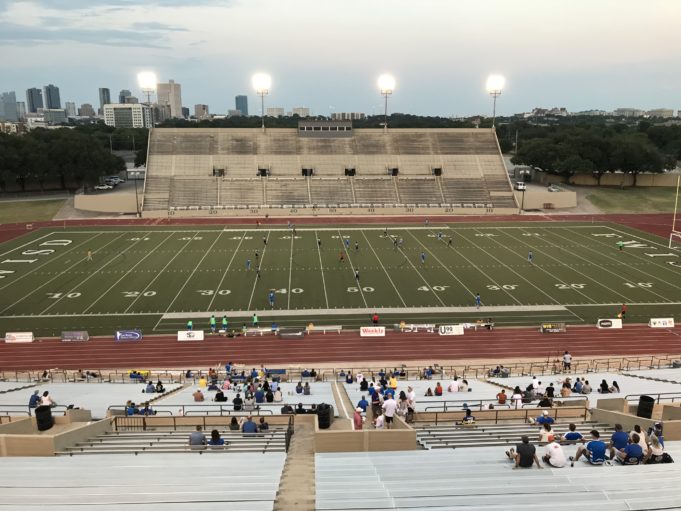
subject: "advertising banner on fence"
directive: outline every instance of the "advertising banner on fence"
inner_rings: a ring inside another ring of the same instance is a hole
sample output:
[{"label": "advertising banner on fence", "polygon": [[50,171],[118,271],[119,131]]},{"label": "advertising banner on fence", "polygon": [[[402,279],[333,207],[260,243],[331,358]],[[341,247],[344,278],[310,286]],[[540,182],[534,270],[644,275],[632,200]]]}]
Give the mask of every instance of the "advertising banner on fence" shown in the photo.
[{"label": "advertising banner on fence", "polygon": [[5,343],[30,343],[34,341],[34,337],[32,332],[7,332],[5,335]]},{"label": "advertising banner on fence", "polygon": [[540,326],[540,332],[545,333],[562,333],[566,332],[566,323],[542,323]]},{"label": "advertising banner on fence", "polygon": [[142,331],[138,329],[133,329],[129,330],[120,330],[115,332],[115,341],[141,341],[143,336],[142,335]]},{"label": "advertising banner on fence", "polygon": [[185,330],[177,332],[177,341],[204,341],[204,330],[190,331]]},{"label": "advertising banner on fence", "polygon": [[674,322],[674,318],[651,318],[649,321],[648,326],[652,328],[673,328],[675,324]]},{"label": "advertising banner on fence", "polygon": [[65,342],[81,342],[89,340],[89,335],[87,331],[63,331],[61,334],[61,340]]},{"label": "advertising banner on fence", "polygon": [[597,322],[597,328],[602,329],[622,329],[622,320],[617,318],[615,319],[599,319]]},{"label": "advertising banner on fence", "polygon": [[365,326],[360,328],[360,337],[381,337],[385,336],[385,326]]},{"label": "advertising banner on fence", "polygon": [[464,335],[464,326],[461,324],[455,324],[453,325],[440,325],[438,331],[439,335]]}]

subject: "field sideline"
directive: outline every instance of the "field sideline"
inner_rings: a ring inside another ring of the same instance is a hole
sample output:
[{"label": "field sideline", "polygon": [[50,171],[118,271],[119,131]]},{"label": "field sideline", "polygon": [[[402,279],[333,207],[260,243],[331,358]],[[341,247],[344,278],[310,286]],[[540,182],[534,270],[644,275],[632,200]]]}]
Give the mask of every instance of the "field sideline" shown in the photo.
[{"label": "field sideline", "polygon": [[[191,317],[200,328],[207,328],[209,314],[227,315],[233,327],[239,327],[256,311],[263,322],[303,325],[309,321],[355,325],[366,323],[367,315],[377,309],[385,321],[469,321],[490,316],[499,324],[534,324],[543,320],[589,323],[600,317],[614,317],[623,302],[629,305],[628,321],[646,321],[649,316],[673,316],[681,301],[681,253],[668,249],[662,238],[615,224],[554,222],[526,224],[439,224],[416,226],[389,226],[387,237],[385,227],[311,226],[297,228],[295,237],[288,227],[252,229],[207,226],[41,229],[0,246],[0,318],[6,330],[32,330],[43,335],[58,333],[62,329],[85,329],[95,333],[111,333],[113,329],[138,327],[164,334],[182,328]],[[274,291],[274,308],[269,305],[269,291]],[[482,304],[478,310],[474,297],[479,292]],[[625,243],[622,252],[616,246],[617,240]]]}]

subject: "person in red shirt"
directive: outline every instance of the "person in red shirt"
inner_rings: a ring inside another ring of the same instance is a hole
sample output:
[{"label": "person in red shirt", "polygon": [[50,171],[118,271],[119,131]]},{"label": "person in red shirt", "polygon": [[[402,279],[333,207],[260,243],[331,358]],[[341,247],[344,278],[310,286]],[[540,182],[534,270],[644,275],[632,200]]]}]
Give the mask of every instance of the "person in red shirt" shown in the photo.
[{"label": "person in red shirt", "polygon": [[620,316],[623,321],[626,317],[627,307],[626,303],[623,303],[621,309]]},{"label": "person in red shirt", "polygon": [[374,325],[378,324],[379,320],[379,315],[376,313],[374,313],[372,317],[372,321]]},{"label": "person in red shirt", "polygon": [[439,382],[438,382],[435,388],[435,395],[438,396],[442,396],[443,390]]},{"label": "person in red shirt", "polygon": [[497,400],[498,398],[498,403],[501,405],[505,404],[507,399],[507,396],[504,389],[502,389],[501,392],[496,395]]}]

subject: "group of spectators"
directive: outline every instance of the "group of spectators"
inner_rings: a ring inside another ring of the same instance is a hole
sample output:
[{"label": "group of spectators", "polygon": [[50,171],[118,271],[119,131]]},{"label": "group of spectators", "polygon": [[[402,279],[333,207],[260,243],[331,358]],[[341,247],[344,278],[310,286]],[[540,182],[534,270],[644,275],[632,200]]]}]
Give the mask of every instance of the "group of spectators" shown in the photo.
[{"label": "group of spectators", "polygon": [[39,406],[47,406],[53,408],[58,405],[52,398],[49,393],[49,391],[44,391],[41,395],[39,390],[34,390],[34,393],[30,396],[28,406],[29,415],[31,415],[33,410]]},{"label": "group of spectators", "polygon": [[[621,424],[615,424],[615,431],[611,436],[608,443],[602,440],[599,431],[594,429],[589,432],[589,441],[578,431],[575,424],[570,424],[568,432],[562,436],[554,434],[552,428],[554,420],[545,410],[534,422],[541,425],[538,441],[545,444],[542,461],[553,468],[563,468],[569,463],[573,467],[576,460],[583,459],[593,465],[611,464],[613,460],[623,465],[670,463],[674,461],[669,454],[664,451],[664,441],[662,423],[656,423],[646,432],[637,424],[630,433],[625,432]],[[523,435],[520,444],[506,452],[506,456],[515,463],[514,468],[531,468],[535,463],[538,469],[543,467],[539,460],[536,447],[530,443],[530,437]],[[581,443],[574,456],[566,457],[561,443]]]},{"label": "group of spectators", "polygon": [[[524,404],[528,404],[538,399],[539,400],[538,407],[549,407],[553,406],[553,400],[557,397],[566,398],[578,395],[587,395],[592,393],[593,389],[589,381],[579,377],[573,382],[571,377],[565,377],[559,384],[558,391],[552,382],[546,388],[535,375],[531,381],[523,391],[519,385],[515,387],[511,396],[511,402],[513,406],[517,408]],[[599,393],[620,393],[619,384],[615,381],[610,385],[603,379],[598,390]],[[508,396],[504,390],[496,395],[499,405],[506,404]]]},{"label": "group of spectators", "polygon": [[414,390],[410,385],[406,391],[400,391],[396,400],[395,396],[397,392],[397,379],[393,374],[387,380],[385,375],[381,376],[378,382],[366,380],[360,372],[357,376],[357,381],[360,385],[360,390],[368,392],[368,401],[367,395],[363,395],[357,404],[353,419],[355,430],[361,430],[367,418],[367,410],[371,407],[372,423],[375,429],[391,429],[395,416],[399,416],[407,422],[413,422],[416,395]]}]

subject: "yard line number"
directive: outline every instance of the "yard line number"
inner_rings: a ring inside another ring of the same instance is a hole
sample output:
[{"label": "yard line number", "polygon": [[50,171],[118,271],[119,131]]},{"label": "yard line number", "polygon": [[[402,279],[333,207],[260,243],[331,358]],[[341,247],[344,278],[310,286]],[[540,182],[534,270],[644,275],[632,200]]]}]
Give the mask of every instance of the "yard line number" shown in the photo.
[{"label": "yard line number", "polygon": [[499,290],[507,291],[514,290],[519,286],[515,284],[505,284],[503,285],[487,285],[486,288],[491,291],[501,291]]},{"label": "yard line number", "polygon": [[421,286],[416,289],[419,291],[430,291],[432,287],[433,292],[434,291],[443,291],[450,287],[450,286],[435,285],[430,287],[426,286]]},{"label": "yard line number", "polygon": [[561,290],[583,289],[586,287],[586,284],[580,283],[572,283],[568,284],[564,283],[557,283],[553,285],[558,289]]}]

